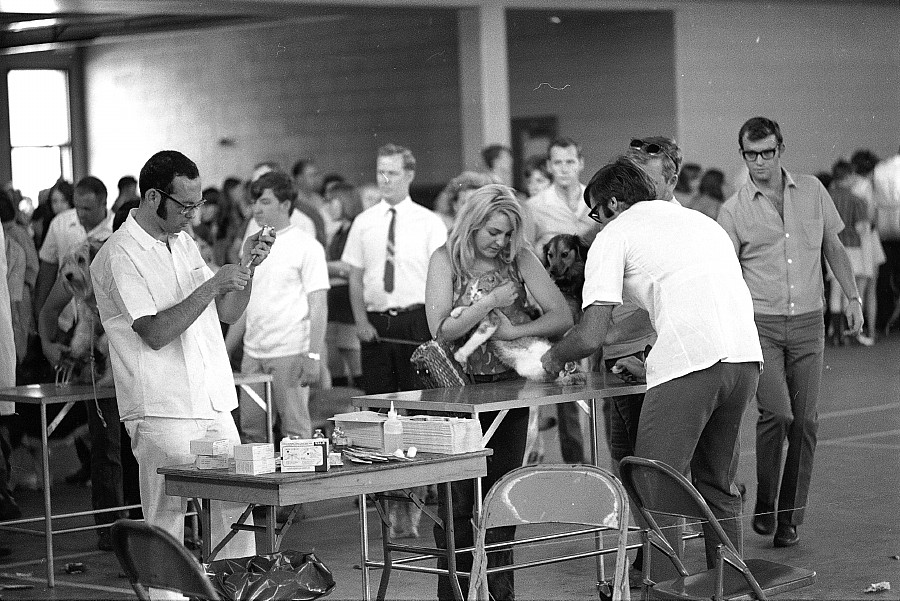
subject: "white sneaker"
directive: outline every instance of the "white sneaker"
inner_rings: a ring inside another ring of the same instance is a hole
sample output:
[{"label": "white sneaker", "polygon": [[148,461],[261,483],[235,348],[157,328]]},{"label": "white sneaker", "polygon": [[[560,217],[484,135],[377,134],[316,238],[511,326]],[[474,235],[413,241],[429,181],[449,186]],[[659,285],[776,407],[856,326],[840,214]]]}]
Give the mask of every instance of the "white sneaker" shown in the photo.
[{"label": "white sneaker", "polygon": [[875,342],[874,338],[865,335],[861,333],[857,335],[856,339],[861,345],[869,347],[874,346]]}]

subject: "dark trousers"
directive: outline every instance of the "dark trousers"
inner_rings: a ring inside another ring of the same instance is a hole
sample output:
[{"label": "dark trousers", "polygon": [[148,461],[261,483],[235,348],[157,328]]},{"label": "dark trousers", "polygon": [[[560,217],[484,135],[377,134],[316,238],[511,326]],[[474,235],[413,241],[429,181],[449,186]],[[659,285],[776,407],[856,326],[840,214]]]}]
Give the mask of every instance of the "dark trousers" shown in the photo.
[{"label": "dark trousers", "polygon": [[579,417],[580,409],[576,402],[557,403],[558,428],[562,458],[565,463],[574,464],[584,463],[584,454],[583,439]]},{"label": "dark trousers", "polygon": [[[120,421],[116,399],[106,399],[98,401],[85,401],[91,442],[91,470],[92,506],[95,510],[140,503],[139,488],[137,475],[138,467],[130,449],[130,444],[122,445],[123,436],[129,442],[123,426]],[[127,517],[124,511],[95,514],[95,524],[111,524],[118,518]]]},{"label": "dark trousers", "polygon": [[885,254],[886,262],[880,267],[876,283],[877,311],[876,325],[879,330],[885,327],[894,309],[897,297],[894,287],[900,288],[900,240],[883,240],[882,244]]},{"label": "dark trousers", "polygon": [[[495,452],[487,458],[487,474],[482,480],[482,492],[484,496],[505,473],[522,466],[527,434],[529,412],[527,408],[510,410],[486,446]],[[474,481],[469,480],[452,482],[454,540],[457,548],[472,546],[474,542],[472,518],[475,495]],[[496,600],[514,600],[514,580],[513,571],[489,575],[488,582],[490,596]],[[516,527],[503,527],[489,530],[484,540],[488,543],[514,540]],[[502,549],[488,553],[488,567],[510,565],[513,560],[513,549]],[[445,575],[438,575],[437,599],[442,600],[454,599],[449,578]],[[474,556],[468,552],[457,555],[457,569],[464,572],[470,572]],[[476,383],[518,379],[514,371],[494,376],[475,376]],[[497,412],[479,413],[482,431],[487,431]],[[437,547],[444,548],[444,531],[439,525],[434,526],[434,536]],[[439,515],[442,521],[448,519],[442,496],[439,503]],[[438,558],[437,568],[447,569],[446,559]],[[461,578],[460,583],[464,594],[468,586],[468,578]]]},{"label": "dark trousers", "polygon": [[[646,393],[641,413],[635,452],[636,456],[663,461],[685,475],[689,472],[695,486],[705,500],[738,551],[742,553],[741,497],[735,482],[739,456],[739,431],[743,412],[756,390],[759,379],[759,364],[754,362],[742,363],[728,363],[718,362],[708,368],[693,372],[649,389]],[[654,552],[651,579],[658,581],[675,575],[670,562],[661,554]],[[716,559],[716,539],[708,526],[704,526],[707,567],[714,567]],[[680,549],[680,528],[673,527],[675,523],[659,517],[658,521],[666,530],[667,538],[675,550]]]},{"label": "dark trousers", "polygon": [[[778,508],[778,523],[802,525],[812,471],[818,426],[816,409],[823,365],[824,343],[824,327],[821,312],[817,311],[795,316],[756,315],[755,319],[765,362],[757,393],[759,416],[756,429],[757,497],[755,512],[771,512]],[[783,474],[778,470],[784,460]],[[787,440],[787,455],[783,450]]]},{"label": "dark trousers", "polygon": [[376,394],[421,389],[421,384],[409,359],[418,344],[431,338],[424,307],[417,309],[392,315],[384,313],[368,313],[368,319],[377,332],[379,337],[383,337],[411,341],[407,344],[375,341],[361,344],[361,361],[363,373],[361,379],[362,387],[366,394]]}]

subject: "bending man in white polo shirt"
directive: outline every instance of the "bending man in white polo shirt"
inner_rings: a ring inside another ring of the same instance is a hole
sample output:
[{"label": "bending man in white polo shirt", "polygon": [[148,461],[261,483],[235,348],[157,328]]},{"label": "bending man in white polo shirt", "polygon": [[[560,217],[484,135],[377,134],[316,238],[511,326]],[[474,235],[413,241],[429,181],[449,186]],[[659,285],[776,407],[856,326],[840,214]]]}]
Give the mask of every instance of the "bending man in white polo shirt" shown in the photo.
[{"label": "bending man in white polo shirt", "polygon": [[[598,170],[585,190],[585,202],[592,206],[590,215],[605,226],[592,245],[587,258],[583,296],[584,314],[580,323],[542,357],[546,371],[557,374],[565,362],[591,354],[605,340],[613,308],[628,300],[647,310],[657,333],[657,341],[646,359],[647,392],[641,411],[635,450],[637,456],[664,461],[686,475],[690,471],[694,483],[739,551],[742,547],[741,498],[734,481],[738,465],[740,421],[746,406],[756,391],[763,356],[753,318],[752,301],[728,235],[708,217],[664,200],[654,200],[654,186],[644,172],[628,159],[621,159]],[[715,566],[715,538],[706,532],[706,558],[709,566]]]},{"label": "bending man in white polo shirt", "polygon": [[[156,472],[159,467],[193,462],[188,442],[203,437],[225,438],[239,444],[238,432],[230,412],[237,406],[235,387],[219,322],[233,323],[241,316],[250,298],[253,269],[266,257],[274,238],[257,234],[245,243],[244,256],[255,255],[250,267],[228,264],[213,274],[200,255],[196,244],[185,230],[202,202],[199,172],[193,161],[177,151],[161,151],[149,159],[140,172],[141,203],[99,251],[90,268],[102,324],[108,337],[119,410],[132,441],[132,449],[139,463],[141,498],[145,519],[182,541],[187,499],[165,495],[164,478]],[[211,509],[212,532],[204,535],[220,540],[240,514],[241,506],[233,503],[214,503]],[[253,533],[241,532],[223,550],[221,557],[238,557],[256,554]]]}]

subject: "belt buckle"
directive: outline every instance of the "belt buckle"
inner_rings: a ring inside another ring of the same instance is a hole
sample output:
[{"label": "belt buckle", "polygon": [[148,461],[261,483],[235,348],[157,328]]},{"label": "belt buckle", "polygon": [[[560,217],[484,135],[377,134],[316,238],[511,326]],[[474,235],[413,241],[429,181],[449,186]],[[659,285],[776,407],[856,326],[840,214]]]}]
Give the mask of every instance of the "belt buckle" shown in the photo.
[{"label": "belt buckle", "polygon": [[400,311],[399,310],[395,308],[391,308],[386,311],[388,315],[393,317],[398,315]]}]

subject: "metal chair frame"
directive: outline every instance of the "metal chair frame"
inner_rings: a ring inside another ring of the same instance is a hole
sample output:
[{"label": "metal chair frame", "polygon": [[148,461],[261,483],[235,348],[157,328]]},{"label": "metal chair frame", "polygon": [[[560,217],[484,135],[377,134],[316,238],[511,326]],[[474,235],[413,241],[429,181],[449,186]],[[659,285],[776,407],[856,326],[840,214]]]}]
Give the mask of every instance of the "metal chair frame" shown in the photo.
[{"label": "metal chair frame", "polygon": [[[742,598],[766,600],[768,594],[775,594],[808,586],[815,582],[817,575],[814,571],[759,559],[743,559],[696,488],[684,475],[663,462],[636,457],[626,457],[620,463],[620,476],[626,490],[649,527],[642,531],[643,545],[643,598],[710,599],[717,601]],[[692,574],[688,572],[680,558],[664,536],[654,514],[693,519],[708,522],[718,541],[716,566],[710,569]],[[652,547],[668,556],[682,578],[656,583],[649,578]],[[744,580],[734,578],[736,570]]]}]

